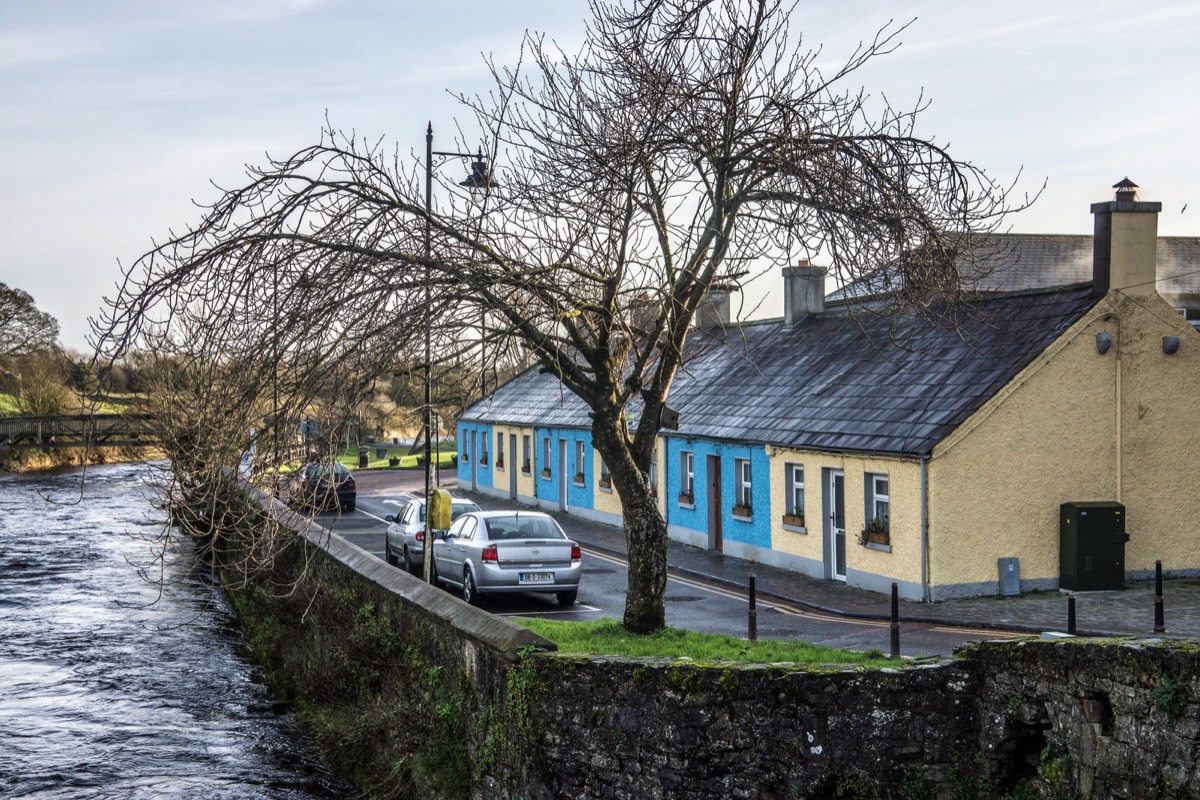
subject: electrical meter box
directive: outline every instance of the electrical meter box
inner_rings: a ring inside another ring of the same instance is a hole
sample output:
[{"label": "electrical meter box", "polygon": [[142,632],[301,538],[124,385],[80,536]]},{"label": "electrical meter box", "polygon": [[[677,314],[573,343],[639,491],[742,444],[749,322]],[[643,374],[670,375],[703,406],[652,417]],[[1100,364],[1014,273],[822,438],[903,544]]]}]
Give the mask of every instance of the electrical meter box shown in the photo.
[{"label": "electrical meter box", "polygon": [[1131,538],[1125,531],[1125,507],[1116,502],[1071,502],[1060,505],[1060,588],[1073,591],[1098,591],[1124,588],[1125,568],[1125,543]]}]

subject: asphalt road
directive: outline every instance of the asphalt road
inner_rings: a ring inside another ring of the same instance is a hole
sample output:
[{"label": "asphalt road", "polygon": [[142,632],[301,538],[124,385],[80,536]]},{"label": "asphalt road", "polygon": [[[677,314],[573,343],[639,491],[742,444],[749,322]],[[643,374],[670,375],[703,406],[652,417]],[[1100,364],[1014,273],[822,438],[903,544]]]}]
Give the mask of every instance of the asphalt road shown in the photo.
[{"label": "asphalt road", "polygon": [[[560,608],[552,595],[507,595],[483,598],[483,607],[494,614],[572,620],[591,620],[622,617],[627,583],[626,562],[621,558],[584,547],[583,578],[576,606]],[[760,599],[757,605],[757,634],[760,639],[795,639],[846,649],[890,651],[890,623],[849,618],[816,612],[805,607]],[[746,637],[748,629],[748,599],[744,593],[681,575],[670,575],[666,595],[668,624],[675,627]],[[318,514],[318,521],[375,556],[383,560],[385,516],[397,513],[411,495],[397,489],[364,494],[360,489],[355,512],[339,516],[333,512]],[[901,655],[913,657],[948,654],[962,644],[987,638],[1003,638],[1012,635],[997,631],[901,622]]]}]

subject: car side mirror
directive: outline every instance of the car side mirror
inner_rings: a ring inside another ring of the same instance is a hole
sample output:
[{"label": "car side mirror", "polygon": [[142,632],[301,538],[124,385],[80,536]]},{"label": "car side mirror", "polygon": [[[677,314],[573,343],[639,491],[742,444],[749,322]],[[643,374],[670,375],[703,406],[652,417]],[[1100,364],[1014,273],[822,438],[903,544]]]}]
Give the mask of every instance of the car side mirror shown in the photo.
[{"label": "car side mirror", "polygon": [[389,514],[385,516],[385,521],[389,523],[391,523],[395,522],[395,516],[391,514]]}]

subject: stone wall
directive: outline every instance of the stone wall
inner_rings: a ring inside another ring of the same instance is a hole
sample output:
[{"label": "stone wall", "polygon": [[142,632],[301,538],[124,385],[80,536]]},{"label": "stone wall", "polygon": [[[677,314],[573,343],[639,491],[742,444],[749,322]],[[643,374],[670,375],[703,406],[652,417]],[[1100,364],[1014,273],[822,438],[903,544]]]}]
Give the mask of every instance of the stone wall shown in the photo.
[{"label": "stone wall", "polygon": [[[295,705],[300,723],[315,736],[332,763],[370,797],[475,798],[490,800],[548,800],[552,798],[789,798],[1200,798],[1197,758],[1200,659],[1194,646],[1175,643],[1084,640],[982,643],[940,662],[877,670],[569,656],[529,649],[550,646],[527,630],[468,605],[364,553],[328,532],[316,527],[272,538],[227,532],[220,555],[227,590],[280,698]],[[260,522],[298,525],[299,519],[261,495],[255,495],[268,514]],[[248,573],[241,568],[249,549],[273,549],[270,569]]]}]

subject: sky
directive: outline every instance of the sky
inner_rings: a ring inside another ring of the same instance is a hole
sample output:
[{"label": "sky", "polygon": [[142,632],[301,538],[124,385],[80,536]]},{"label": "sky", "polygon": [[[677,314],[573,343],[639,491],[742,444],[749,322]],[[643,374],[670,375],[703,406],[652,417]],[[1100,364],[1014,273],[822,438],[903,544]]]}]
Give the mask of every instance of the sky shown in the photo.
[{"label": "sky", "polygon": [[[541,32],[571,52],[581,39],[588,8],[582,0],[85,0],[0,0],[0,281],[30,292],[39,307],[58,318],[65,347],[85,352],[89,317],[97,315],[127,266],[154,244],[201,218],[196,205],[243,181],[245,167],[317,142],[324,122],[408,150],[422,150],[426,124],[434,124],[436,149],[457,149],[454,135],[460,122],[472,151],[470,117],[449,92],[484,93],[490,88],[483,54],[514,64],[525,31]],[[802,0],[792,14],[791,29],[832,63],[890,21],[913,23],[900,37],[901,48],[857,73],[858,84],[902,107],[923,95],[932,102],[917,128],[1001,181],[1032,193],[1047,183],[1039,201],[1007,222],[1014,232],[1090,234],[1089,203],[1111,199],[1112,185],[1127,175],[1141,186],[1140,199],[1163,202],[1160,235],[1200,235],[1200,6],[1192,0],[1149,2],[1098,0],[1008,0],[1002,4],[950,0]],[[746,292],[758,316],[780,316],[782,292],[769,293],[769,276]]]}]

